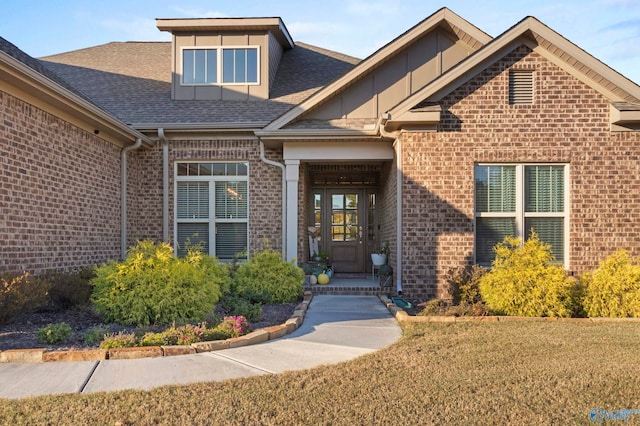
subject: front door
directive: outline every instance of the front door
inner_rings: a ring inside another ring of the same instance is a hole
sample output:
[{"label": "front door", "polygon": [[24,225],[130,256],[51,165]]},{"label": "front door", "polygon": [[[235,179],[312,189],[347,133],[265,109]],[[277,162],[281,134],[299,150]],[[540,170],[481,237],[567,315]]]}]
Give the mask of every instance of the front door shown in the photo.
[{"label": "front door", "polygon": [[364,189],[327,190],[327,203],[331,210],[327,216],[328,224],[327,247],[331,262],[336,272],[363,272],[364,266],[366,241],[365,229],[365,211],[366,201]]}]

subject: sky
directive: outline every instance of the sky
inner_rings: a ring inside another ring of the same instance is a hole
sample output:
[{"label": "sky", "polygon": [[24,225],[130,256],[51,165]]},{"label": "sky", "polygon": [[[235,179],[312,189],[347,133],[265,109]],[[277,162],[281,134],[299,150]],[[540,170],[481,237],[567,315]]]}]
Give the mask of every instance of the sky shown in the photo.
[{"label": "sky", "polygon": [[491,36],[496,37],[527,16],[533,16],[583,49],[633,81],[640,85],[640,0],[442,0],[438,2],[429,0],[210,0],[110,0],[106,1],[84,0],[2,0],[0,23],[0,35],[35,58],[94,46],[114,41],[170,41],[170,34],[157,30],[155,18],[252,17],[281,17],[293,39],[360,58],[366,57],[442,7],[447,7]]}]

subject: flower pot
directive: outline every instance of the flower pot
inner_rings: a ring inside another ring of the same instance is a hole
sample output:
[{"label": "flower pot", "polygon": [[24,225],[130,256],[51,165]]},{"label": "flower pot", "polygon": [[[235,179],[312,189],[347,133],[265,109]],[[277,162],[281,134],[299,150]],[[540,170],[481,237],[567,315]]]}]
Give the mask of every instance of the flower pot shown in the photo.
[{"label": "flower pot", "polygon": [[382,265],[386,263],[386,254],[371,253],[371,258],[373,265],[378,266]]}]

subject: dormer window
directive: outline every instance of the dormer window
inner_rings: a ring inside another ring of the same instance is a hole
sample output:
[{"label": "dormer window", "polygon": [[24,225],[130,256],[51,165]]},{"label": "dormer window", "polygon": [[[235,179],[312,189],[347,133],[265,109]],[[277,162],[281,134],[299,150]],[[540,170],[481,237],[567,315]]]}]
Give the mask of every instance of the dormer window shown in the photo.
[{"label": "dormer window", "polygon": [[182,85],[251,84],[259,84],[259,60],[257,47],[225,48],[182,48]]},{"label": "dormer window", "polygon": [[234,48],[236,49],[223,48],[223,83],[255,84],[258,83],[258,48]]}]

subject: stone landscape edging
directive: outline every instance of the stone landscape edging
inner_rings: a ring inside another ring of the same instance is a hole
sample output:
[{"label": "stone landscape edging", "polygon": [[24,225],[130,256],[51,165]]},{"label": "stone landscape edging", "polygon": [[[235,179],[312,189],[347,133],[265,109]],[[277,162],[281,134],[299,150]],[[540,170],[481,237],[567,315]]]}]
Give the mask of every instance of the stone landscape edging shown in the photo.
[{"label": "stone landscape edging", "polygon": [[243,336],[221,340],[194,343],[190,345],[158,346],[102,349],[73,349],[62,351],[48,351],[44,348],[20,349],[13,349],[0,351],[0,363],[28,363],[74,361],[95,361],[174,356],[200,353],[250,345],[260,343],[282,337],[293,332],[301,326],[313,296],[310,291],[305,291],[303,300],[295,309],[291,317],[283,324],[262,328],[251,332]]},{"label": "stone landscape edging", "polygon": [[469,322],[517,322],[521,321],[536,322],[549,321],[579,323],[608,322],[640,322],[640,318],[610,318],[604,317],[582,318],[537,317],[507,316],[416,316],[409,315],[405,310],[399,307],[387,297],[382,295],[378,297],[399,323],[425,323],[429,322],[438,323]]}]

